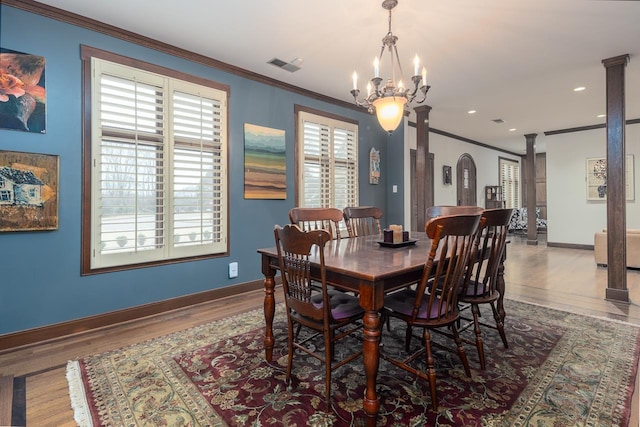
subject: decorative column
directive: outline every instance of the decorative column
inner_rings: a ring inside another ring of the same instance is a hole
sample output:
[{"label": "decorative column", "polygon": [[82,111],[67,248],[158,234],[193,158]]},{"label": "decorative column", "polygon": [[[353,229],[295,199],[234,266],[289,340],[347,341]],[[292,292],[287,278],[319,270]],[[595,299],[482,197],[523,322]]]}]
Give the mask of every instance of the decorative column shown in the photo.
[{"label": "decorative column", "polygon": [[629,302],[627,283],[626,258],[626,198],[625,175],[625,68],[629,59],[629,54],[618,56],[602,60],[606,71],[606,98],[607,172],[607,261],[608,283],[606,291],[606,299],[624,302]]},{"label": "decorative column", "polygon": [[415,181],[417,200],[417,227],[418,231],[424,231],[424,226],[426,223],[426,209],[431,206],[427,206],[429,200],[427,180],[432,176],[428,159],[429,147],[429,114],[432,108],[426,104],[415,108],[416,116],[417,139],[416,156],[416,183]]},{"label": "decorative column", "polygon": [[536,159],[535,144],[535,140],[537,133],[524,135],[526,139],[525,176],[527,177],[526,187],[527,201],[526,199],[527,215],[527,245],[538,245],[537,234],[537,226],[536,203],[537,199],[536,190],[536,172],[535,163]]}]

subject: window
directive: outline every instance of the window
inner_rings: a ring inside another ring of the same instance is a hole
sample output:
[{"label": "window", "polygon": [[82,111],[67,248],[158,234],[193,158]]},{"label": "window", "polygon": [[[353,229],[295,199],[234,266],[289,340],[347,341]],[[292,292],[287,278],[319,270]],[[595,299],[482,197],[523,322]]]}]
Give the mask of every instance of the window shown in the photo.
[{"label": "window", "polygon": [[90,176],[90,183],[83,186],[83,199],[90,193],[90,213],[83,211],[83,216],[89,216],[90,230],[83,229],[83,249],[88,248],[89,256],[83,251],[83,273],[97,272],[103,269],[129,268],[211,256],[228,253],[227,166],[226,107],[228,92],[207,81],[210,85],[199,84],[157,72],[170,72],[159,67],[135,68],[92,56],[90,63],[91,73],[91,138],[85,144],[90,154],[85,154],[85,176]]},{"label": "window", "polygon": [[521,192],[520,183],[520,166],[519,162],[512,160],[503,158],[499,158],[499,163],[500,185],[502,186],[506,208],[521,208],[521,200],[520,196]]},{"label": "window", "polygon": [[297,206],[306,207],[334,207],[342,210],[345,206],[358,206],[358,188],[357,145],[358,133],[357,124],[347,119],[325,115],[319,112],[303,111],[297,106],[297,142],[296,146],[297,196]]}]

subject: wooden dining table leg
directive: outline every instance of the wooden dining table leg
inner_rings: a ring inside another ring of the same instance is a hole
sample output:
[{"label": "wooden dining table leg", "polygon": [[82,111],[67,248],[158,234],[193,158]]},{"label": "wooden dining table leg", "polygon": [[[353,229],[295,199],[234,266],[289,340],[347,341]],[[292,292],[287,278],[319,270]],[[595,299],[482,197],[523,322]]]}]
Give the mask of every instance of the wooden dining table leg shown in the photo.
[{"label": "wooden dining table leg", "polygon": [[363,400],[363,407],[367,418],[366,423],[367,426],[375,427],[380,404],[376,392],[376,384],[379,365],[380,345],[380,316],[377,310],[367,310],[364,315],[363,320],[364,332],[363,353],[364,365],[366,377],[366,385],[365,394]]},{"label": "wooden dining table leg", "polygon": [[265,277],[264,282],[264,289],[265,293],[264,300],[265,332],[264,344],[265,350],[265,359],[270,362],[272,359],[274,343],[273,325],[273,321],[275,313],[275,276],[276,270],[270,266],[268,257],[263,256],[262,263],[262,271]]}]

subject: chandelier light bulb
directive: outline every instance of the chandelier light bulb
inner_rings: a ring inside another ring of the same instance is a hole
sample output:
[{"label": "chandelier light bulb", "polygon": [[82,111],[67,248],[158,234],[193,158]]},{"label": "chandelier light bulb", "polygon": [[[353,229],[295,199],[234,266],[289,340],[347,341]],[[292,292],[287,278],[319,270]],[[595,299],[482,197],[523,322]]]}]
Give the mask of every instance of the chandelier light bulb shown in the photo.
[{"label": "chandelier light bulb", "polygon": [[407,101],[407,99],[403,97],[385,97],[383,98],[379,98],[373,102],[375,108],[378,121],[383,129],[390,133],[398,127],[404,115],[404,107]]}]

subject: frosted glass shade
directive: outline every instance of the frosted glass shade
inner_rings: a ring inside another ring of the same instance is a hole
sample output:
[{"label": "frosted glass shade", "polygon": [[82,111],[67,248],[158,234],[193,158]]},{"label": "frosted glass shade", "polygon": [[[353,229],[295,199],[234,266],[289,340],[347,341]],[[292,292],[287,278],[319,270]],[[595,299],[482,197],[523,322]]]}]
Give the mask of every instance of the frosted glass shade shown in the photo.
[{"label": "frosted glass shade", "polygon": [[391,132],[396,129],[402,120],[404,113],[404,106],[408,100],[404,97],[398,96],[389,96],[376,99],[372,104],[375,106],[377,119],[382,128],[388,132]]}]

